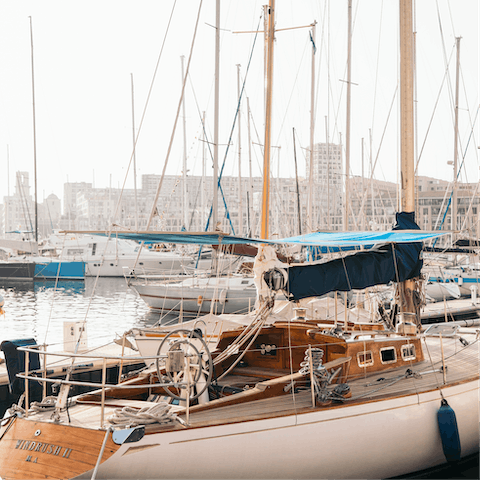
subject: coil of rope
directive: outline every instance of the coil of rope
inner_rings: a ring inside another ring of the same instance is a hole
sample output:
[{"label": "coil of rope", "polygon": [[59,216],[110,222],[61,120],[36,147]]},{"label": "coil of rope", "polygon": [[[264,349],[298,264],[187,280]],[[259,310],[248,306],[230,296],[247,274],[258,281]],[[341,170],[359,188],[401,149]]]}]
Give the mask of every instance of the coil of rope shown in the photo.
[{"label": "coil of rope", "polygon": [[57,397],[51,396],[47,396],[40,402],[36,401],[31,403],[30,406],[29,412],[37,413],[53,409],[56,407],[56,403]]},{"label": "coil of rope", "polygon": [[127,425],[132,426],[152,424],[166,424],[171,423],[176,420],[183,425],[185,425],[184,421],[171,411],[172,405],[165,403],[159,403],[151,406],[138,409],[128,406],[121,408],[115,409],[112,415],[106,418],[108,422],[115,425]]}]

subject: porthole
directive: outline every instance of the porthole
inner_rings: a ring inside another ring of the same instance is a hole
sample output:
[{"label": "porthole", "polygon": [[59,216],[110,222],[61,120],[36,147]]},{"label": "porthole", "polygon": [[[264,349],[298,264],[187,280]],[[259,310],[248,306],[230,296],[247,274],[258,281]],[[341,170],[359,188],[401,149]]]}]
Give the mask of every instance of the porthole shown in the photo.
[{"label": "porthole", "polygon": [[396,352],[394,347],[388,347],[380,349],[381,360],[382,364],[387,364],[394,363],[397,361],[396,356]]},{"label": "porthole", "polygon": [[416,356],[415,345],[411,344],[401,345],[401,352],[402,358],[404,361],[415,360]]},{"label": "porthole", "polygon": [[357,358],[358,364],[360,367],[364,367],[371,366],[374,364],[373,355],[371,351],[365,351],[357,353]]}]

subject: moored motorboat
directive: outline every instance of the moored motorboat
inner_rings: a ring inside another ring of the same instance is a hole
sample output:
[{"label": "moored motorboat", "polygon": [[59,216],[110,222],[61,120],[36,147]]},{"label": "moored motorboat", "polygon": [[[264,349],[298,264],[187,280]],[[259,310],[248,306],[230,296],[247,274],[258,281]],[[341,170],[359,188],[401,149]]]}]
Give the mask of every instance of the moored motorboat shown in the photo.
[{"label": "moored motorboat", "polygon": [[173,251],[162,250],[162,251],[150,250],[146,248],[141,249],[140,245],[134,242],[120,239],[99,236],[74,234],[66,235],[55,234],[50,236],[44,248],[53,248],[57,257],[63,262],[85,262],[85,276],[120,277],[134,275],[156,275],[160,274],[167,275],[185,273],[184,268],[194,263],[193,257]]},{"label": "moored motorboat", "polygon": [[186,316],[196,316],[209,313],[217,314],[228,313],[246,313],[254,308],[256,296],[255,284],[252,277],[241,275],[233,275],[229,276],[192,276],[173,282],[158,282],[146,280],[129,282],[130,286],[134,289],[150,308],[166,312],[181,312]]}]

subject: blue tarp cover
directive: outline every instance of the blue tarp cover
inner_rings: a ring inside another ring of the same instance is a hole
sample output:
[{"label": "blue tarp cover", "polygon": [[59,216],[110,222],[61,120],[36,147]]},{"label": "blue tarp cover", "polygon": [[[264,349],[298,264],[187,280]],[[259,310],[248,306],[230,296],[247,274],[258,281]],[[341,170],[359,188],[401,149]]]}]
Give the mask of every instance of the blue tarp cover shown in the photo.
[{"label": "blue tarp cover", "polygon": [[[422,242],[413,243],[388,243],[377,246],[367,251],[361,251],[351,255],[320,264],[301,265],[287,267],[288,279],[286,290],[293,300],[309,297],[320,296],[332,291],[348,291],[354,289],[363,289],[371,286],[405,281],[419,276],[422,266],[421,254]],[[394,230],[419,229],[415,222],[413,213],[397,213]]]},{"label": "blue tarp cover", "polygon": [[[374,232],[317,232],[299,236],[272,240],[236,236],[225,234],[208,232],[204,233],[172,232],[112,232],[111,237],[153,243],[194,244],[201,245],[210,245],[259,244],[295,244],[307,246],[318,246],[323,253],[340,250],[349,250],[359,247],[371,248],[374,244],[385,243],[400,243],[423,242],[447,234],[446,232],[437,232],[407,231],[411,230],[417,230],[412,227],[402,231]],[[82,232],[90,233],[106,235],[106,232]]]}]

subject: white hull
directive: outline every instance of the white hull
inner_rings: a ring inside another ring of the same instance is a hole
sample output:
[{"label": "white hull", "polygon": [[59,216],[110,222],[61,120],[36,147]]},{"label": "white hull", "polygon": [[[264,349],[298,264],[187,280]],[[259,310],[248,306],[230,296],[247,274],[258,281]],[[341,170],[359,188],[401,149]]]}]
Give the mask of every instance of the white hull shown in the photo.
[{"label": "white hull", "polygon": [[435,282],[426,284],[426,294],[431,298],[436,301],[441,301],[445,300],[458,299],[461,297],[461,292],[457,284],[451,283],[443,283]]},{"label": "white hull", "polygon": [[440,285],[453,284],[457,286],[462,296],[470,296],[472,293],[472,287],[476,288],[477,292],[480,287],[480,269],[477,263],[472,265],[449,267],[432,267],[427,270],[429,281]]},{"label": "white hull", "polygon": [[[136,284],[131,285],[150,308],[167,312],[183,312],[183,314],[192,316],[211,313],[216,315],[237,313],[242,314],[250,311],[254,308],[256,299],[256,291],[252,279],[246,279],[230,277],[226,278],[215,278],[194,280],[190,279],[180,283]],[[245,284],[241,285],[243,280]]]},{"label": "white hull", "polygon": [[120,239],[91,235],[72,235],[62,236],[52,235],[44,247],[58,257],[59,261],[85,261],[85,276],[120,277],[132,274],[132,270],[137,275],[179,274],[185,272],[185,268],[193,264],[193,259],[175,252],[167,251],[154,251],[143,248],[138,256],[139,245],[134,242]]},{"label": "white hull", "polygon": [[[136,443],[123,445],[116,453],[100,466],[97,478],[382,478],[405,474],[445,463],[437,421],[437,414],[441,398],[439,392],[435,391],[353,406],[342,406],[300,415],[242,422],[223,426],[207,427],[148,435]],[[479,440],[478,407],[479,407],[478,380],[442,389],[444,395],[455,412],[459,430],[463,456],[478,452]],[[90,478],[91,472],[83,477]]]},{"label": "white hull", "polygon": [[142,255],[136,264],[137,257],[133,255],[109,256],[94,258],[90,257],[86,262],[85,271],[85,276],[120,277],[131,275],[133,268],[136,275],[152,275],[161,273],[168,274],[179,274],[183,272],[183,267],[184,263],[189,264],[191,260],[183,258],[179,256],[153,252],[151,254],[147,251],[147,255]]}]

